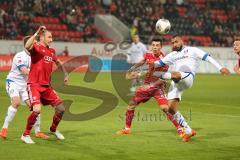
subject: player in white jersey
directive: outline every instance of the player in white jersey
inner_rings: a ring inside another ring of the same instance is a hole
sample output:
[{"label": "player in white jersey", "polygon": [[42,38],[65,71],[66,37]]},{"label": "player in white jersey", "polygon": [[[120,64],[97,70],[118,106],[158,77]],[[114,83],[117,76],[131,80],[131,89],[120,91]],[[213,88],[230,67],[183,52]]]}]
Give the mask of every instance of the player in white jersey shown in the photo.
[{"label": "player in white jersey", "polygon": [[140,41],[139,35],[134,35],[132,38],[133,42],[132,42],[131,46],[127,52],[127,62],[133,64],[139,63],[140,61],[144,59],[144,55],[147,50],[146,46],[141,42]]},{"label": "player in white jersey", "polygon": [[[240,57],[240,38],[239,38],[235,40],[233,46],[234,52]],[[234,70],[239,76],[240,74],[240,58],[238,59],[238,63],[235,65]]]},{"label": "player in white jersey", "polygon": [[[141,42],[140,41],[139,35],[133,35],[132,40],[133,41],[131,45],[131,46],[127,52],[127,62],[131,64],[132,65],[136,64],[143,60],[145,58],[143,57],[147,50],[146,46]],[[132,86],[130,90],[133,92],[135,91],[136,87],[140,82],[140,79],[138,78],[132,80]],[[145,67],[141,68],[142,69]]]},{"label": "player in white jersey", "polygon": [[[30,106],[29,98],[28,97],[28,93],[26,89],[27,87],[27,77],[28,75],[31,62],[31,57],[25,52],[29,52],[27,50],[23,50],[23,51],[16,53],[16,54],[13,58],[11,69],[6,79],[6,89],[8,94],[11,99],[11,104],[8,108],[8,109],[4,122],[3,126],[0,133],[0,137],[5,138],[7,138],[7,131],[9,124],[13,119],[16,113],[18,108],[21,104],[21,101],[26,103],[27,106]],[[41,138],[45,139],[49,137],[40,131],[40,114],[37,120],[37,121],[34,126],[35,130],[35,135],[37,138]],[[24,38],[24,46],[26,42],[30,37],[31,36],[29,36],[28,36]]]},{"label": "player in white jersey", "polygon": [[201,60],[209,62],[215,66],[221,73],[221,74],[226,75],[231,74],[227,68],[223,67],[217,62],[207,53],[198,48],[194,47],[184,46],[183,41],[180,36],[174,36],[171,40],[173,51],[160,60],[154,62],[155,67],[156,66],[173,65],[174,72],[160,72],[153,74],[163,79],[172,79],[172,81],[168,91],[168,103],[170,107],[170,111],[176,120],[183,128],[186,134],[182,136],[184,141],[189,141],[190,137],[197,133],[192,129],[190,127],[179,111],[178,113],[177,107],[181,99],[181,96],[184,91],[192,86],[196,71],[199,66],[199,61]]}]

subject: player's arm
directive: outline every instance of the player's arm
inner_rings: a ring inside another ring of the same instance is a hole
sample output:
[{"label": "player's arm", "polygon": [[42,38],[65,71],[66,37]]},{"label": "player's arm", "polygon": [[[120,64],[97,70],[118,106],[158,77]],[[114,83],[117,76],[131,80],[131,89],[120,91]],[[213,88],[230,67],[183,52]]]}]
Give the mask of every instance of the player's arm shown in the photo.
[{"label": "player's arm", "polygon": [[137,63],[131,67],[128,71],[129,72],[131,72],[135,70],[144,64],[146,61],[144,58],[143,60],[142,60],[138,63]]},{"label": "player's arm", "polygon": [[173,57],[172,59],[173,55],[173,52],[170,53],[161,59],[153,62],[151,62],[149,63],[155,66],[153,67],[163,67],[164,66],[173,64],[173,59],[172,61]]},{"label": "player's arm", "polygon": [[36,38],[42,31],[46,29],[46,27],[44,26],[40,26],[36,32],[35,33],[35,34],[30,37],[27,41],[24,47],[28,50],[28,51],[32,49],[34,42],[35,44]]},{"label": "player's arm", "polygon": [[229,75],[230,73],[230,71],[226,68],[222,66],[213,58],[207,53],[200,49],[195,47],[190,48],[193,50],[196,56],[197,57],[202,60],[205,61],[209,62],[210,63],[216,67],[221,73],[221,74],[225,75]]},{"label": "player's arm", "polygon": [[64,73],[64,81],[66,85],[68,82],[69,77],[67,72],[62,62],[58,59],[55,61],[54,61],[58,68],[61,68]]},{"label": "player's arm", "polygon": [[225,75],[229,75],[230,73],[230,71],[226,68],[222,66],[213,58],[208,54],[207,53],[203,56],[202,60],[209,62],[217,68],[221,73],[221,74]]},{"label": "player's arm", "polygon": [[28,75],[29,73],[29,69],[25,66],[20,67],[19,69],[22,73],[23,74]]},{"label": "player's arm", "polygon": [[238,64],[237,63],[234,67],[235,74],[236,72],[239,76],[240,74],[240,68]]}]

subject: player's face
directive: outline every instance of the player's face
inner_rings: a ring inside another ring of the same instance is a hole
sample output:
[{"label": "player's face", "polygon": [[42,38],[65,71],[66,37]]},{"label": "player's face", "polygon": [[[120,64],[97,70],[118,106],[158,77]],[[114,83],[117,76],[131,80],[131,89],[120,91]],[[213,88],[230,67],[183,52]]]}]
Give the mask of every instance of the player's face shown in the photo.
[{"label": "player's face", "polygon": [[52,35],[52,33],[50,32],[46,32],[44,35],[43,40],[44,44],[48,46],[50,45],[53,40]]},{"label": "player's face", "polygon": [[134,43],[138,43],[140,40],[139,36],[138,35],[134,35],[136,36],[133,36],[133,41]]},{"label": "player's face", "polygon": [[152,50],[154,54],[160,53],[158,52],[160,51],[162,47],[161,42],[157,41],[153,41],[151,45]]},{"label": "player's face", "polygon": [[235,41],[233,46],[234,50],[234,52],[238,54],[240,57],[240,40],[236,40],[238,41]]},{"label": "player's face", "polygon": [[183,46],[183,42],[181,38],[179,37],[174,37],[171,41],[172,45],[172,49],[175,51],[180,51],[181,50]]}]

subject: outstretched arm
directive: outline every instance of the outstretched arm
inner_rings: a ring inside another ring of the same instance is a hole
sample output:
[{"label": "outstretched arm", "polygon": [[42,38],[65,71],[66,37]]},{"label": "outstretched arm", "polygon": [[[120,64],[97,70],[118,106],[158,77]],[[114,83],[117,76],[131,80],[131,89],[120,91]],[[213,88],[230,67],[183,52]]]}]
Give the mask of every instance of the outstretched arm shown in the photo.
[{"label": "outstretched arm", "polygon": [[229,75],[230,73],[230,71],[226,68],[221,66],[216,60],[209,56],[208,55],[205,59],[205,61],[207,61],[214,65],[221,73],[221,74],[225,75]]}]

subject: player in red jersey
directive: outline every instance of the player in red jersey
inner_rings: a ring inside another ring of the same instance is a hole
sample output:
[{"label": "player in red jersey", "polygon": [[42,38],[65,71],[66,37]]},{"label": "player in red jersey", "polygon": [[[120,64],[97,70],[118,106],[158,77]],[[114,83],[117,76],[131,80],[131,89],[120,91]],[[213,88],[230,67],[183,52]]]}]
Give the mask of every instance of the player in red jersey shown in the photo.
[{"label": "player in red jersey", "polygon": [[[65,110],[65,108],[62,102],[56,93],[53,89],[50,84],[50,80],[53,67],[54,63],[65,71],[61,64],[61,63],[58,59],[54,49],[49,47],[52,41],[53,41],[51,32],[47,30],[45,26],[40,26],[34,35],[30,37],[28,41],[26,42],[25,47],[29,52],[31,57],[31,63],[29,75],[28,77],[27,88],[29,95],[30,102],[33,112],[29,116],[27,122],[26,128],[21,138],[22,141],[28,144],[34,143],[30,136],[30,132],[34,123],[35,123],[37,116],[40,114],[41,108],[40,102],[44,105],[50,105],[55,108],[55,115],[54,113],[52,124],[50,128],[50,133],[54,134],[58,139],[63,140],[64,136],[58,131],[56,129],[58,125],[61,120]],[[39,43],[35,43],[35,40],[38,35],[40,39]],[[67,82],[69,77],[66,75],[64,81]]]},{"label": "player in red jersey", "polygon": [[[125,123],[125,128],[122,129],[117,132],[117,134],[130,134],[131,132],[130,130],[132,121],[134,116],[135,109],[140,103],[144,103],[148,101],[151,97],[154,97],[156,101],[157,101],[159,106],[173,123],[178,130],[179,128],[179,132],[182,132],[182,128],[180,126],[175,120],[172,115],[168,112],[168,100],[167,100],[165,92],[166,82],[158,79],[158,78],[152,75],[156,71],[162,71],[166,72],[168,69],[168,67],[162,67],[154,68],[154,66],[150,65],[149,64],[149,68],[148,72],[145,77],[144,84],[145,85],[141,86],[136,90],[135,94],[130,101],[127,107]],[[134,71],[139,67],[143,65],[144,64],[148,64],[149,61],[161,60],[159,59],[165,56],[164,55],[161,51],[162,45],[161,46],[161,41],[158,39],[153,39],[151,45],[152,50],[145,53],[144,58],[143,60],[136,64],[128,70],[127,77],[135,77]]]},{"label": "player in red jersey", "polygon": [[[235,40],[234,43],[233,48],[235,53],[240,57],[240,42],[240,38],[239,38]],[[235,65],[234,70],[239,76],[240,74],[240,58],[238,60],[238,64]]]}]

